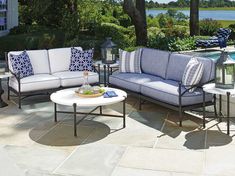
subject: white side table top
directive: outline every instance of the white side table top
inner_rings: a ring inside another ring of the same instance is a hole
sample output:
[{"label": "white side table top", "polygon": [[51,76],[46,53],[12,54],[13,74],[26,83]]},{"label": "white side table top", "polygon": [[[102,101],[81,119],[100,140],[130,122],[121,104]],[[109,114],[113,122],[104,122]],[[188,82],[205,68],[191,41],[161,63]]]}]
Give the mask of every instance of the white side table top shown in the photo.
[{"label": "white side table top", "polygon": [[9,72],[5,72],[4,74],[0,74],[0,79],[11,77],[13,75]]},{"label": "white side table top", "polygon": [[75,90],[77,90],[77,88],[71,88],[58,91],[54,93],[50,96],[51,101],[52,101],[57,104],[68,106],[72,106],[75,102],[76,103],[78,107],[93,107],[109,105],[117,103],[122,101],[127,97],[127,93],[126,92],[119,89],[105,87],[103,88],[107,91],[115,91],[115,93],[119,96],[110,98],[104,98],[103,96],[92,98],[82,98],[75,94]]},{"label": "white side table top", "polygon": [[110,68],[119,67],[119,61],[116,61],[116,63],[110,64],[103,63],[101,60],[97,60],[99,61],[95,61],[94,64],[96,67],[97,65],[98,67],[99,63],[102,68],[104,65],[108,66],[108,64]]},{"label": "white side table top", "polygon": [[203,91],[204,91],[208,93],[220,95],[227,95],[227,91],[228,92],[232,95],[230,96],[235,96],[235,89],[225,89],[217,88],[215,87],[215,83],[209,83],[211,84],[207,84],[203,86]]}]

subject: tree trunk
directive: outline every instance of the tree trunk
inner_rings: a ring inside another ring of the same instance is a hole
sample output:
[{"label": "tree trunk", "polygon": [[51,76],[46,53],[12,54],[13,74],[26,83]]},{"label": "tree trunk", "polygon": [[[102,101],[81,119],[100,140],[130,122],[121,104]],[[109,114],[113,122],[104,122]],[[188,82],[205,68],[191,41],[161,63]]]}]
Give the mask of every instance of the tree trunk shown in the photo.
[{"label": "tree trunk", "polygon": [[124,0],[123,7],[124,10],[128,15],[131,19],[135,27],[136,41],[136,45],[139,46],[147,46],[147,26],[146,17],[145,4],[145,0],[136,0],[136,4],[134,4],[133,0]]},{"label": "tree trunk", "polygon": [[200,34],[199,27],[199,0],[191,0],[190,3],[190,36],[200,35],[198,34]]}]

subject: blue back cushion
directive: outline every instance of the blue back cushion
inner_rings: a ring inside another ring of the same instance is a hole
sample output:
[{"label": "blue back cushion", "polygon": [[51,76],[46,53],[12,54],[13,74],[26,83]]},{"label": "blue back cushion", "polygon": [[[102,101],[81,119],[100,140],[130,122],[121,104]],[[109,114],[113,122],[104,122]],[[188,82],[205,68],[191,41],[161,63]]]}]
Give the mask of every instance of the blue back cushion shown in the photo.
[{"label": "blue back cushion", "polygon": [[[192,56],[175,53],[172,53],[170,57],[168,66],[167,70],[166,79],[168,79],[178,81],[182,81],[183,74],[187,64],[192,57]],[[198,61],[202,62],[204,66],[204,70],[200,83],[204,83],[213,79],[214,79],[215,63],[214,61],[208,58],[197,57]]]},{"label": "blue back cushion", "polygon": [[166,75],[166,72],[169,59],[170,53],[170,52],[153,49],[147,48],[143,48],[141,60],[141,64],[142,72],[144,73],[153,75],[158,76],[165,79]]}]

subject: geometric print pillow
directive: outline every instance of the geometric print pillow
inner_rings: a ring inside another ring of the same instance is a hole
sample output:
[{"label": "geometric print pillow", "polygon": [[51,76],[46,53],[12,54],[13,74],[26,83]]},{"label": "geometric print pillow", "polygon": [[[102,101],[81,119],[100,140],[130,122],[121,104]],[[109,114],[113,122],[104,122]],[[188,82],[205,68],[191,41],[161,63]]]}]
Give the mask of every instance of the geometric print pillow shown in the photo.
[{"label": "geometric print pillow", "polygon": [[30,59],[26,51],[23,51],[21,54],[17,55],[10,54],[10,60],[12,65],[13,71],[18,77],[19,74],[20,78],[23,78],[29,76],[34,75],[34,73],[32,65],[30,61]]},{"label": "geometric print pillow", "polygon": [[[197,58],[191,58],[186,67],[184,71],[182,79],[182,83],[185,87],[187,89],[199,83],[202,77],[204,69],[204,66],[202,62],[199,62]],[[192,92],[196,89],[194,88],[192,89],[190,89],[189,92]]]},{"label": "geometric print pillow", "polygon": [[71,59],[69,69],[71,71],[94,71],[93,66],[93,49],[87,50],[82,51],[75,48],[71,48]]},{"label": "geometric print pillow", "polygon": [[141,59],[142,49],[140,48],[132,52],[129,52],[119,49],[119,60],[120,64],[119,71],[123,73],[141,73],[141,68],[140,63]]}]

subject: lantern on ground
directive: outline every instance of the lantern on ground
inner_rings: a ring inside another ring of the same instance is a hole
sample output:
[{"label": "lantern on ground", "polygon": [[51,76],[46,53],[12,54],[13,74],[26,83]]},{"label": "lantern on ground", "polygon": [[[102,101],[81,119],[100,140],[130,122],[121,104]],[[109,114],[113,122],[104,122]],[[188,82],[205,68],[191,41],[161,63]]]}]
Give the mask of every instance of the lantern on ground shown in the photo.
[{"label": "lantern on ground", "polygon": [[112,42],[110,37],[108,37],[107,39],[106,37],[106,41],[101,45],[101,50],[102,62],[107,64],[111,64],[116,62],[117,46],[116,44]]},{"label": "lantern on ground", "polygon": [[215,85],[217,88],[226,89],[232,89],[234,88],[234,84],[235,68],[235,61],[229,56],[228,52],[223,51],[220,56],[216,63],[215,80]]}]

